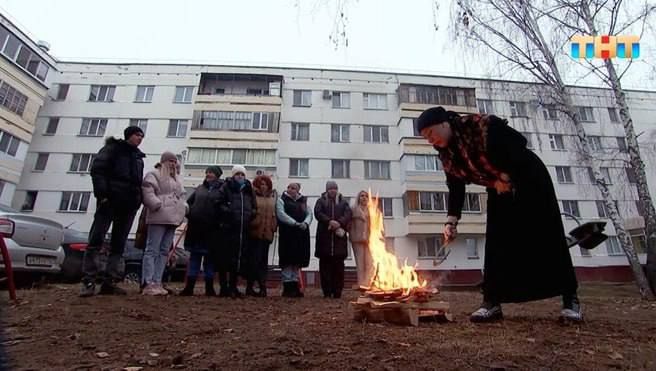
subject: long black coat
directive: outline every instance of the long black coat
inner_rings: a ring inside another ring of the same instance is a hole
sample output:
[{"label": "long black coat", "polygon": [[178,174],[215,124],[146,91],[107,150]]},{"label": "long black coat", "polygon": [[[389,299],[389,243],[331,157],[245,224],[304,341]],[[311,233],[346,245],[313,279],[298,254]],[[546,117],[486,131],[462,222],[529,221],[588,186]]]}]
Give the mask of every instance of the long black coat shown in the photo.
[{"label": "long black coat", "polygon": [[311,221],[311,212],[308,208],[307,203],[307,198],[301,195],[297,200],[292,199],[285,191],[277,203],[282,203],[282,208],[278,207],[277,211],[279,230],[279,267],[293,266],[308,267],[310,259],[310,234],[309,227],[304,230],[293,225],[288,224],[289,220],[285,216],[292,218],[296,223],[302,223],[308,219],[309,212]]},{"label": "long black coat", "polygon": [[187,230],[185,237],[185,247],[188,251],[203,254],[210,254],[215,253],[221,241],[222,231],[222,227],[219,205],[219,191],[224,182],[223,180],[217,180],[211,183],[205,181],[199,185],[191,196],[187,200],[189,207]]},{"label": "long black coat", "polygon": [[251,182],[246,180],[242,188],[233,178],[227,178],[224,184],[219,191],[218,200],[221,216],[222,223],[224,224],[224,238],[226,242],[221,244],[218,253],[218,262],[220,269],[231,272],[241,272],[242,268],[246,268],[244,260],[245,256],[244,252],[248,250],[249,236],[249,228],[251,223],[255,217],[257,210],[256,197]]},{"label": "long black coat", "polygon": [[341,194],[337,195],[336,200],[330,200],[325,192],[315,204],[314,214],[318,222],[316,233],[315,252],[315,257],[319,258],[328,257],[335,257],[345,259],[348,255],[348,235],[346,234],[341,238],[336,235],[334,230],[329,232],[328,228],[330,220],[335,220],[340,223],[340,227],[346,231],[351,220],[352,214],[350,207],[347,202],[343,199]]},{"label": "long black coat", "polygon": [[[491,117],[487,133],[487,157],[492,165],[510,176],[514,192],[497,194],[496,190],[488,188],[487,226],[486,235],[483,288],[485,300],[500,302],[522,302],[547,298],[577,292],[577,281],[566,241],[558,202],[550,175],[546,167],[536,154],[526,148],[526,139],[499,118]],[[448,174],[449,198],[449,215],[459,215],[465,195],[465,182]]]},{"label": "long black coat", "polygon": [[136,210],[141,206],[142,198],[141,184],[142,186],[144,164],[143,159],[146,155],[136,147],[123,140],[119,140],[111,137],[106,140],[105,145],[93,159],[90,169],[95,197],[99,200],[106,198],[111,202],[112,206],[132,211]]}]

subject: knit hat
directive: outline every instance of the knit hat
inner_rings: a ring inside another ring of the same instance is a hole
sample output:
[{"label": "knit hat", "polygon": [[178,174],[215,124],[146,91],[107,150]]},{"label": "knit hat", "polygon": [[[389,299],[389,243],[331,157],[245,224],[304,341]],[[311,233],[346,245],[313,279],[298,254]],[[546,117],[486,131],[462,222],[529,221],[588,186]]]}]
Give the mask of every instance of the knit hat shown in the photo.
[{"label": "knit hat", "polygon": [[415,123],[416,127],[416,132],[421,133],[422,130],[428,127],[449,121],[459,116],[456,112],[450,111],[446,111],[443,107],[439,106],[440,107],[432,107],[427,109],[423,112],[421,114]]},{"label": "knit hat", "polygon": [[336,182],[334,181],[328,181],[326,184],[326,191],[330,190],[331,189],[338,189],[338,186]]},{"label": "knit hat", "polygon": [[142,129],[137,126],[128,126],[124,131],[124,139],[127,140],[133,135],[139,133],[143,136],[145,136],[145,135]]},{"label": "knit hat", "polygon": [[223,173],[221,168],[218,166],[210,166],[206,169],[206,173],[209,172],[215,174],[217,178],[219,178],[221,177]]},{"label": "knit hat", "polygon": [[246,169],[244,166],[240,165],[234,165],[232,169],[231,173],[233,177],[238,173],[242,173],[242,174],[246,175]]},{"label": "knit hat", "polygon": [[176,160],[177,162],[177,156],[173,153],[169,151],[165,151],[164,154],[163,152],[160,159],[160,163],[164,163],[170,160]]}]

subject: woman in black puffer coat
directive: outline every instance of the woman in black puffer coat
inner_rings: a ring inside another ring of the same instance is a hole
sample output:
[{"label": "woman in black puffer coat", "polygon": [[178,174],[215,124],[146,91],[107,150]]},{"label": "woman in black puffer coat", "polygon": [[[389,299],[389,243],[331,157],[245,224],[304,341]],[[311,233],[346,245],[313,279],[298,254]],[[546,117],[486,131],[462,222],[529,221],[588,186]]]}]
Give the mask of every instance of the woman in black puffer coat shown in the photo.
[{"label": "woman in black puffer coat", "polygon": [[224,241],[218,251],[218,261],[220,285],[220,296],[240,297],[242,295],[237,288],[238,275],[243,274],[246,267],[244,260],[249,241],[249,227],[255,217],[257,209],[255,194],[251,182],[246,179],[246,170],[243,166],[235,165],[232,170],[232,177],[227,178],[220,190],[218,200],[222,221],[224,225]]}]

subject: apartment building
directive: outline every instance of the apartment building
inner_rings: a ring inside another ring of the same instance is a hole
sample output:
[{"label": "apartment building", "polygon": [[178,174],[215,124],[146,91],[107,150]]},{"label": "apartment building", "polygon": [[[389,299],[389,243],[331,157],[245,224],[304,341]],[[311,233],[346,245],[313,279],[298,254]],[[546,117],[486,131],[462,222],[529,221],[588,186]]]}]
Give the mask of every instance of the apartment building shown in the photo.
[{"label": "apartment building", "polygon": [[[12,178],[17,187],[11,196],[2,194],[15,208],[52,218],[79,230],[89,231],[95,206],[88,170],[93,157],[108,136],[120,136],[127,125],[138,125],[147,133],[141,149],[146,153],[146,169],[151,168],[165,149],[178,154],[182,162],[185,185],[190,192],[202,181],[207,165],[220,165],[227,174],[234,163],[246,165],[251,180],[258,172],[272,175],[278,194],[292,181],[302,183],[302,193],[308,196],[311,207],[322,194],[327,180],[337,180],[341,194],[352,202],[360,190],[370,190],[381,197],[380,207],[385,216],[387,247],[400,258],[451,283],[471,283],[480,278],[484,255],[487,192],[482,187],[469,186],[458,240],[452,243],[450,257],[440,264],[441,232],[447,209],[447,190],[444,173],[434,150],[415,132],[413,122],[425,108],[439,104],[462,113],[493,113],[508,119],[510,124],[526,136],[532,149],[543,159],[551,172],[563,211],[577,218],[563,217],[568,230],[585,221],[605,219],[607,215],[598,191],[592,184],[588,168],[580,161],[572,128],[552,106],[539,85],[520,82],[362,71],[246,66],[71,62],[55,61],[41,51],[52,70],[40,84],[41,99],[27,100],[35,109],[29,138],[24,139],[19,174]],[[627,167],[627,147],[611,91],[577,86],[575,100],[607,178],[635,245],[644,252],[644,237],[641,205],[636,201],[635,177]],[[610,240],[591,251],[570,250],[581,275],[617,279],[630,275],[613,229],[609,223]],[[656,195],[656,123],[652,121],[656,92],[630,91],[628,96],[652,188]],[[276,243],[270,252],[270,264],[277,264]],[[313,259],[309,271],[318,271],[318,262]],[[540,229],[536,225],[535,237],[539,239]],[[3,118],[11,113],[1,110]]]}]

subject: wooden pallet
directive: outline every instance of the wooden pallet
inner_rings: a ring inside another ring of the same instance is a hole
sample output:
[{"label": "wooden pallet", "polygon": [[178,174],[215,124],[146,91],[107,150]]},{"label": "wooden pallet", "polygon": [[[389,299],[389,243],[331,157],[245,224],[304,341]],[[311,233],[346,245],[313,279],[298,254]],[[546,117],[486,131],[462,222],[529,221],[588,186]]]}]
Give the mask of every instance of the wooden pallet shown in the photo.
[{"label": "wooden pallet", "polygon": [[355,301],[350,303],[353,310],[353,317],[355,321],[380,322],[387,322],[402,325],[418,326],[420,320],[449,322],[454,320],[450,310],[450,306],[448,302],[431,299],[424,302],[407,301],[403,302],[397,301],[380,301],[370,297],[362,296]]}]

